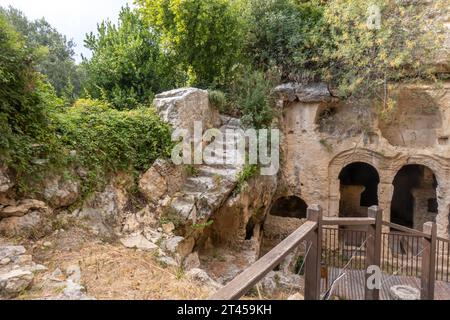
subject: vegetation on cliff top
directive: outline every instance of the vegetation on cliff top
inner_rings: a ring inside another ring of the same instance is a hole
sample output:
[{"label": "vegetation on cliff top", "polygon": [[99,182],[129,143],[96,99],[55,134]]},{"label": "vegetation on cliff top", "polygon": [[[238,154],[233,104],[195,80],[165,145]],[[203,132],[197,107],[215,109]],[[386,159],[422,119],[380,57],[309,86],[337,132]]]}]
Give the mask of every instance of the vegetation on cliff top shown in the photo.
[{"label": "vegetation on cliff top", "polygon": [[437,75],[427,62],[434,61],[445,35],[442,22],[434,17],[445,16],[445,1],[439,0],[424,5],[415,3],[386,0],[377,1],[375,9],[367,1],[319,0],[136,0],[137,9],[122,8],[117,25],[107,21],[100,24],[96,32],[88,35],[85,42],[94,55],[77,66],[73,60],[73,43],[60,34],[44,20],[30,21],[21,13],[11,8],[0,10],[0,157],[15,173],[21,186],[26,189],[30,180],[39,180],[44,173],[61,170],[69,164],[86,168],[92,181],[106,172],[118,170],[145,170],[155,158],[166,154],[169,143],[169,130],[150,108],[151,102],[156,93],[177,87],[190,85],[212,90],[211,99],[223,111],[241,117],[246,125],[258,128],[270,126],[274,115],[271,90],[277,83],[289,81],[326,81],[335,96],[347,99],[366,99],[379,102],[380,110],[389,111],[394,106],[390,93],[393,84],[400,81],[436,80]]}]

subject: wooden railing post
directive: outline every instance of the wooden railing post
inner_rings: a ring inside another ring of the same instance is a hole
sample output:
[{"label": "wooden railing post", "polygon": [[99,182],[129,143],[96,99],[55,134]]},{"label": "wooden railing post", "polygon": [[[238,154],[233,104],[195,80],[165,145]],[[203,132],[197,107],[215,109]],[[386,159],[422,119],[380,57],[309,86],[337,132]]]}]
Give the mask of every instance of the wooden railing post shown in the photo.
[{"label": "wooden railing post", "polygon": [[318,205],[313,205],[308,208],[307,213],[308,220],[311,221],[316,222],[317,227],[311,234],[309,238],[310,242],[310,246],[308,254],[306,258],[305,271],[305,300],[320,300],[321,290],[321,267],[322,245],[322,208]]},{"label": "wooden railing post", "polygon": [[428,238],[423,238],[422,264],[421,273],[421,300],[434,300],[435,280],[436,256],[437,232],[437,228],[436,223],[430,222],[425,223],[423,228],[423,232],[431,236]]},{"label": "wooden railing post", "polygon": [[370,289],[368,285],[368,280],[371,275],[367,273],[367,269],[370,266],[376,266],[381,267],[382,234],[383,215],[383,211],[377,206],[373,206],[368,209],[368,217],[375,219],[375,224],[368,226],[367,239],[366,254],[365,263],[366,268],[365,287],[365,300],[380,300],[380,288],[376,288]]}]

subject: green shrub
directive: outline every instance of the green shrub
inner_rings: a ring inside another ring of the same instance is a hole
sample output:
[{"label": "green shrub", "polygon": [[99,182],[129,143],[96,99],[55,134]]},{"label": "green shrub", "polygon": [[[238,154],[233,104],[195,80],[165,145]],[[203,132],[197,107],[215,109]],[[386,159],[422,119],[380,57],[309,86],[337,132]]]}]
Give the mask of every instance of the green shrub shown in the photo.
[{"label": "green shrub", "polygon": [[88,173],[88,179],[85,187],[91,189],[108,176],[108,173],[119,171],[127,171],[138,172],[146,170],[157,158],[169,156],[172,144],[170,127],[162,121],[152,108],[138,108],[133,110],[121,111],[110,108],[102,102],[87,100],[83,99],[77,102],[68,111],[57,114],[58,126],[58,133],[65,148],[75,154],[70,160],[71,165],[85,169]]},{"label": "green shrub", "polygon": [[264,73],[260,71],[255,71],[245,68],[236,78],[233,82],[230,91],[230,99],[234,109],[239,110],[241,117],[241,121],[244,126],[258,129],[270,127],[274,116],[274,100],[271,91],[279,79],[275,72],[268,72]]},{"label": "green shrub", "polygon": [[248,164],[244,166],[243,170],[239,173],[237,185],[234,191],[234,194],[238,194],[242,191],[245,184],[253,177],[257,175],[259,169],[259,165],[252,165]]},{"label": "green shrub", "polygon": [[27,180],[39,180],[47,168],[49,163],[58,163],[59,153],[58,139],[54,132],[54,124],[51,117],[52,112],[58,107],[61,102],[57,97],[52,87],[44,81],[43,77],[34,70],[33,61],[35,57],[35,52],[25,46],[24,40],[10,25],[5,17],[0,12],[0,161],[10,168],[16,176],[20,188],[25,187]]},{"label": "green shrub", "polygon": [[218,110],[222,113],[226,112],[227,101],[226,98],[225,94],[221,91],[217,90],[211,90],[207,93],[209,93],[209,101],[212,107]]}]

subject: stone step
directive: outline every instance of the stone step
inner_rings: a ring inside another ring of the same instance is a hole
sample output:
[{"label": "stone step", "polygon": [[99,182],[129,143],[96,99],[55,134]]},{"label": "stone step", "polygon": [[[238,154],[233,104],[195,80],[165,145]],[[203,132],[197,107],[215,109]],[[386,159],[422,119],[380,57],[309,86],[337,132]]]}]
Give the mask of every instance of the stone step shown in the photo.
[{"label": "stone step", "polygon": [[183,187],[182,192],[185,193],[189,191],[191,193],[196,192],[201,193],[206,191],[215,187],[215,183],[213,177],[211,176],[197,176],[195,177],[191,177],[187,179]]},{"label": "stone step", "polygon": [[178,214],[179,215],[185,218],[189,218],[189,216],[193,209],[195,204],[195,201],[187,201],[180,197],[181,198],[175,198],[170,205],[172,209],[174,209]]},{"label": "stone step", "polygon": [[235,176],[238,171],[232,166],[233,167],[229,167],[223,166],[224,167],[212,166],[202,166],[202,167],[198,169],[199,176],[203,176],[207,177],[207,176],[211,177],[218,176]]}]

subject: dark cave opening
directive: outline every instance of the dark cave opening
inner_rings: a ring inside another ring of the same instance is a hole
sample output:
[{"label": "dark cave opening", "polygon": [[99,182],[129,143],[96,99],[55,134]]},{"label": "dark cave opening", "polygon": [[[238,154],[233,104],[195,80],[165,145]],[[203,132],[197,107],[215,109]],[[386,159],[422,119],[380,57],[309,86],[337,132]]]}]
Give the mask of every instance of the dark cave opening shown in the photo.
[{"label": "dark cave opening", "polygon": [[367,208],[374,205],[378,205],[378,187],[380,180],[377,170],[372,166],[366,163],[360,162],[356,162],[346,166],[339,175],[341,196],[340,205],[340,215],[345,217],[352,216],[356,217],[367,215]]},{"label": "dark cave opening", "polygon": [[294,196],[284,197],[277,200],[273,205],[270,212],[271,215],[281,217],[285,217],[303,219],[307,218],[307,205],[305,201],[298,197]]},{"label": "dark cave opening", "polygon": [[393,181],[394,191],[391,206],[391,222],[412,228],[419,227],[422,222],[426,221],[430,214],[436,214],[438,211],[438,206],[436,194],[436,189],[438,185],[436,177],[430,169],[422,165],[406,165],[399,171]]}]

